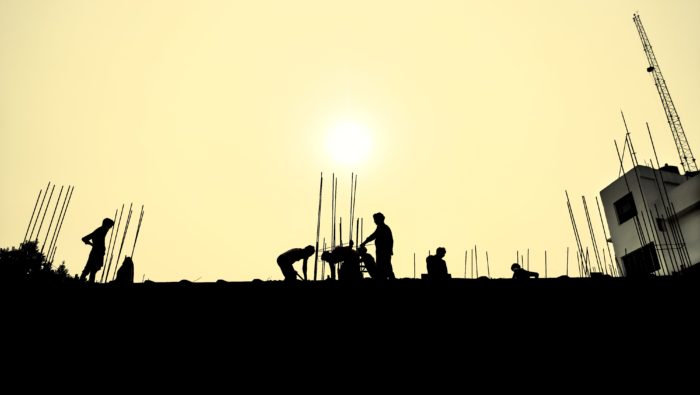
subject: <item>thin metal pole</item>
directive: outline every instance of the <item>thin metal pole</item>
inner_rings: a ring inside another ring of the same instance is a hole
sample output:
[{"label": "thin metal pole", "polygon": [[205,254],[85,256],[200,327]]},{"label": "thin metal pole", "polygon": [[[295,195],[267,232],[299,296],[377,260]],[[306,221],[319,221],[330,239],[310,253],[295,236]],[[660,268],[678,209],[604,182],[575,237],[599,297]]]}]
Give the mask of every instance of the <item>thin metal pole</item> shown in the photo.
[{"label": "thin metal pole", "polygon": [[[356,173],[355,176],[354,188],[353,197],[353,204],[352,208],[353,214],[353,221],[355,221],[356,204],[357,184],[357,180],[358,176]],[[357,247],[358,242],[362,242],[359,240],[355,240],[355,244]],[[356,239],[358,238],[359,234],[356,229]],[[360,228],[359,227],[359,224],[357,224],[356,228]]]},{"label": "thin metal pole", "polygon": [[335,211],[335,193],[336,183],[334,173],[332,173],[331,188],[331,233],[329,242],[331,250],[335,247],[335,231],[336,227],[335,220],[336,216]]},{"label": "thin metal pole", "polygon": [[357,249],[358,245],[361,241],[359,239],[359,226],[360,222],[359,218],[356,218],[355,221],[355,231],[356,235],[355,244],[355,249]]},{"label": "thin metal pole", "polygon": [[[113,236],[114,238],[114,225],[110,229],[110,236],[108,244],[107,244],[105,253],[103,261],[103,267],[106,268],[107,266],[109,255],[109,251],[111,247]],[[115,209],[115,213],[113,221],[113,225],[116,221],[117,216],[118,212],[118,209]],[[104,276],[104,271],[103,269],[100,281],[101,283]]]},{"label": "thin metal pole", "polygon": [[474,251],[472,248],[471,261],[470,259],[471,269],[471,274],[470,276],[473,280],[474,278]]},{"label": "thin metal pole", "polygon": [[[640,225],[638,218],[635,217],[633,220],[638,237],[640,242],[640,247],[646,244],[643,233],[641,233]],[[620,155],[618,146],[616,140],[614,140],[615,147],[618,155],[618,159],[620,162],[622,168],[623,166],[622,158]],[[631,189],[627,180],[627,176],[623,171],[623,178],[625,182],[628,193],[632,193]],[[627,135],[625,141],[625,147],[627,142]]]},{"label": "thin metal pole", "polygon": [[339,243],[341,247],[343,246],[342,235],[342,217],[339,217]]},{"label": "thin metal pole", "polygon": [[465,254],[464,271],[464,277],[466,280],[467,276],[467,266],[468,254],[468,250],[465,250]]},{"label": "thin metal pole", "polygon": [[53,250],[57,232],[68,200],[69,194],[71,191],[71,186],[69,185],[62,205],[61,206],[54,230],[53,234],[50,240],[48,250],[50,254]]},{"label": "thin metal pole", "polygon": [[34,208],[32,212],[28,226],[23,239],[23,243],[27,241],[27,236],[29,232],[29,230],[34,219],[34,215],[39,202],[39,200],[42,194],[43,189],[40,189],[39,193],[36,200]]},{"label": "thin metal pole", "polygon": [[57,246],[54,246],[52,251],[51,252],[49,261],[52,265],[53,264],[57,248]]},{"label": "thin metal pole", "polygon": [[[661,239],[660,234],[663,236],[663,240],[668,247],[668,253],[670,262],[672,267],[667,270],[672,272],[677,271],[678,265],[683,266],[683,259],[682,254],[679,250],[679,256],[677,261],[676,255],[677,245],[678,240],[675,233],[668,222],[669,218],[668,216],[665,218],[659,215],[657,204],[653,204],[656,211],[656,216],[657,220],[667,221],[668,225],[666,231],[662,230],[660,232],[657,229],[658,225],[654,226],[657,239]],[[661,170],[657,171],[654,171],[655,183],[664,208],[667,208],[664,199],[664,194],[659,184],[657,173],[663,182],[663,177]],[[649,208],[649,216],[654,218],[654,215]],[[664,265],[668,265],[668,263],[664,254]],[[669,236],[668,231],[670,230],[671,235]],[[666,213],[668,214],[668,209],[666,209]],[[673,239],[673,244],[671,239]]]},{"label": "thin metal pole", "polygon": [[[632,158],[633,169],[643,204],[643,209],[641,217],[642,221],[643,230],[645,239],[650,239],[653,234],[651,234],[648,228],[649,224],[645,214],[648,209],[648,204],[647,206],[645,195],[643,191],[639,174],[637,170],[638,164],[636,160],[636,153],[635,153],[630,133],[625,120],[624,114],[621,110],[621,113],[624,125],[627,132],[627,137],[626,141],[629,145],[631,160]],[[656,254],[657,261],[659,259],[658,253],[655,248],[654,254]],[[645,243],[639,246],[641,247],[640,248],[647,244]]]},{"label": "thin metal pole", "polygon": [[575,237],[575,240],[577,244],[578,255],[581,255],[581,260],[577,260],[577,263],[583,267],[579,267],[579,272],[582,278],[586,274],[585,266],[585,262],[583,262],[583,247],[581,242],[579,233],[577,228],[573,211],[568,195],[568,191],[565,191],[566,196],[567,200],[567,205],[569,212],[572,225]]},{"label": "thin metal pole", "polygon": [[60,225],[58,228],[58,230],[55,235],[54,245],[54,249],[58,241],[58,237],[60,236],[60,232],[62,231],[62,227],[66,216],[67,216],[67,211],[70,205],[71,199],[72,201],[72,196],[75,189],[74,185],[70,192],[70,195],[68,195],[68,201],[66,205],[65,209],[63,213],[63,217],[61,218]]},{"label": "thin metal pole", "polygon": [[323,177],[323,173],[321,172],[320,178],[319,199],[317,221],[317,231],[315,248],[314,273],[314,281],[317,281],[317,275],[318,259],[319,253],[318,255],[320,232],[321,213],[322,205],[322,199]]},{"label": "thin metal pole", "polygon": [[[62,185],[58,196],[54,210],[54,211],[50,220],[45,238],[44,242],[42,243],[42,247],[40,252],[43,253],[45,245],[48,240],[49,235],[51,232],[51,227],[53,224],[54,219],[58,208],[64,187],[63,185]],[[50,252],[50,250],[46,253]]]},{"label": "thin metal pole", "polygon": [[363,240],[364,242],[364,217],[360,218],[360,238],[358,241],[362,242]]},{"label": "thin metal pole", "polygon": [[47,203],[46,208],[42,217],[42,219],[39,226],[35,240],[38,242],[39,235],[43,226],[44,220],[49,208],[53,193],[55,189],[55,185],[53,185]]},{"label": "thin metal pole", "polygon": [[109,280],[108,273],[110,272],[113,259],[113,254],[117,241],[119,233],[120,226],[122,221],[124,210],[125,205],[123,203],[119,216],[119,220],[117,226],[113,243],[109,253],[110,256],[108,264],[105,271],[104,269],[100,281],[104,283],[104,282]]},{"label": "thin metal pole", "polygon": [[[113,276],[112,281],[114,281],[116,274],[118,270],[117,269],[121,255],[122,250],[128,230],[130,224],[130,220],[133,212],[132,206],[133,208],[133,203],[131,203],[130,206],[129,212],[126,221],[124,231],[121,242],[120,247],[120,249],[118,253],[117,260],[114,266]],[[109,271],[107,274],[107,280],[109,277]]]},{"label": "thin metal pole", "polygon": [[691,264],[691,259],[689,253],[687,249],[687,245],[679,222],[677,212],[675,209],[675,205],[671,201],[670,205],[670,209],[673,216],[673,220],[671,224],[673,229],[674,225],[680,242],[681,248],[681,253],[685,251],[685,256],[688,268]]},{"label": "thin metal pole", "polygon": [[133,246],[132,249],[131,257],[133,261],[133,259],[136,245],[140,231],[141,226],[142,224],[142,220],[145,214],[145,210],[144,212],[145,207],[146,206],[142,205],[142,209],[140,215],[136,233]]},{"label": "thin metal pole", "polygon": [[416,276],[416,255],[414,251],[413,258],[413,277],[415,280]]},{"label": "thin metal pole", "polygon": [[594,250],[594,257],[599,268],[603,272],[602,268],[600,258],[597,251],[598,251],[597,242],[595,237],[589,212],[586,201],[585,196],[582,196],[583,205],[588,227],[590,232],[591,240]]},{"label": "thin metal pole", "polygon": [[338,178],[334,178],[334,185],[333,208],[333,235],[331,248],[335,248],[337,244],[338,235],[337,234],[337,199],[338,187],[337,182],[338,184]]},{"label": "thin metal pole", "polygon": [[[677,244],[680,240],[681,245],[679,253],[682,261],[684,251],[687,259],[688,266],[692,263],[685,243],[685,239],[679,223],[675,209],[670,206],[672,206],[666,185],[663,179],[663,173],[659,170],[659,175],[661,179],[661,188],[658,188],[663,191],[662,198],[662,203],[664,195],[669,206],[663,203],[663,206],[667,214],[667,218],[671,218],[677,227],[677,233],[672,230],[675,228],[672,223],[670,223],[674,240]],[[656,161],[657,168],[660,168],[660,164],[648,122],[646,124]],[[659,184],[657,180],[657,189]]]},{"label": "thin metal pole", "polygon": [[582,270],[582,266],[580,261],[580,257],[578,253],[576,255],[577,264],[579,271],[579,277],[582,278],[583,276]]},{"label": "thin metal pole", "polygon": [[[338,178],[336,178],[335,182],[336,184],[335,195],[335,201],[334,206],[335,204],[336,219],[335,223],[336,225],[336,229],[335,236],[334,240],[335,246],[341,245],[342,246],[342,221],[340,217],[338,217],[337,212],[337,206],[338,200],[337,196],[338,192]],[[337,225],[341,224],[340,226]]]},{"label": "thin metal pole", "polygon": [[600,219],[601,221],[601,225],[604,233],[605,243],[605,244],[611,263],[614,261],[610,252],[610,246],[609,248],[608,238],[606,230],[604,221],[602,216],[602,212],[600,208],[598,197],[596,195],[595,200],[596,198],[596,203],[599,214]]},{"label": "thin metal pole", "polygon": [[529,263],[530,263],[529,258],[529,247],[527,250],[527,269],[529,272],[530,268]]},{"label": "thin metal pole", "polygon": [[[325,263],[322,259],[321,261],[321,274],[322,280],[325,280]],[[325,253],[326,249],[326,239],[324,236],[323,241],[323,250]]]},{"label": "thin metal pole", "polygon": [[477,245],[474,246],[475,258],[475,266],[476,272],[475,270],[476,276],[477,279],[479,277],[478,266],[478,258]]},{"label": "thin metal pole", "polygon": [[39,217],[43,208],[44,202],[49,191],[49,189],[51,182],[49,182],[42,198],[41,202],[39,206],[39,210],[32,226],[31,233],[30,231],[28,240],[30,240],[30,241],[34,239],[33,236],[34,231],[38,222]]},{"label": "thin metal pole", "polygon": [[353,200],[354,178],[354,173],[351,173],[350,197],[349,222],[349,238],[348,236],[349,241],[352,241],[353,227]]},{"label": "thin metal pole", "polygon": [[668,224],[667,230],[670,230],[671,236],[668,235],[669,232],[661,232],[664,236],[664,240],[669,247],[669,252],[670,260],[673,266],[672,270],[677,272],[679,271],[679,267],[683,267],[683,258],[680,252],[679,253],[678,261],[676,258],[675,250],[681,248],[677,238],[675,234],[671,228],[671,222],[669,217],[664,217],[660,213],[656,204],[654,206],[656,213],[656,217],[660,218]]},{"label": "thin metal pole", "polygon": [[488,278],[491,278],[490,272],[490,268],[489,259],[488,251],[486,251],[486,256],[487,270],[487,274]]},{"label": "thin metal pole", "polygon": [[607,258],[605,257],[604,250],[605,249],[601,248],[601,254],[603,258],[604,269],[604,273],[607,275],[609,275],[607,267]]}]

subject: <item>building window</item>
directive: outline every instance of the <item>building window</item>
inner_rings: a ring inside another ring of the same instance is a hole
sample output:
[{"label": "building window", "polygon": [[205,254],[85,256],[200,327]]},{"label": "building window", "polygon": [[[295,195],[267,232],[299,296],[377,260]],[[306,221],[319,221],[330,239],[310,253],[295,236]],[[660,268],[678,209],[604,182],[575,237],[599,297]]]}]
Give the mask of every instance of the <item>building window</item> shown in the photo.
[{"label": "building window", "polygon": [[618,220],[618,224],[622,224],[631,219],[635,217],[637,214],[636,206],[631,192],[627,194],[615,202],[614,205]]},{"label": "building window", "polygon": [[667,230],[666,226],[666,222],[661,218],[656,218],[656,222],[658,231],[662,232],[666,232]]}]

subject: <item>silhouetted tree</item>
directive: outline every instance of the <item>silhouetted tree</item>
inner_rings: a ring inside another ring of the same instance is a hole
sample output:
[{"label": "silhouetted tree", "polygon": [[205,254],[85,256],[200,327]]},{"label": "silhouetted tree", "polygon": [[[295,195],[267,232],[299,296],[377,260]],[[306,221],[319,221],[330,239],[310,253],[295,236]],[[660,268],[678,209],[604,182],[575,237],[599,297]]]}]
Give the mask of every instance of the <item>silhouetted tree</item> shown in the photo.
[{"label": "silhouetted tree", "polygon": [[36,241],[25,241],[18,248],[14,248],[9,249],[5,248],[0,249],[0,281],[17,283],[31,281],[63,281],[69,279],[68,271],[64,263],[56,270],[53,270],[52,265],[38,249]]}]

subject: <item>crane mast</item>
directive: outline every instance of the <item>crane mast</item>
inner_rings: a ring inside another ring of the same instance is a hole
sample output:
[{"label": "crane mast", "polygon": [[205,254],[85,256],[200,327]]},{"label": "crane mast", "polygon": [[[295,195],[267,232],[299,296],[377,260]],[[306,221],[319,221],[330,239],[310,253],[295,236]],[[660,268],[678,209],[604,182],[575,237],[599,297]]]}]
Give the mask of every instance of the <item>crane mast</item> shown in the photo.
[{"label": "crane mast", "polygon": [[642,42],[643,48],[649,64],[647,71],[652,74],[653,78],[663,106],[668,123],[671,129],[675,144],[680,158],[681,164],[685,172],[697,172],[698,168],[687,139],[677,111],[673,102],[667,86],[647,35],[642,24],[639,14],[635,13],[633,19]]}]

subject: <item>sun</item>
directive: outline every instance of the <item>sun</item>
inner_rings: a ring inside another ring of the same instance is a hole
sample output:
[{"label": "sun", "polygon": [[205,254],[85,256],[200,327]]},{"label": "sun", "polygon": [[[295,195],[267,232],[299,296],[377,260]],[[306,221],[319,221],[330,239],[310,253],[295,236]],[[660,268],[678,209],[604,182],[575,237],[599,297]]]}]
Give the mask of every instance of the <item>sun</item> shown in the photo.
[{"label": "sun", "polygon": [[332,127],[329,133],[327,144],[328,151],[333,159],[338,162],[345,165],[358,165],[366,161],[371,149],[370,131],[366,126],[352,121],[344,121],[336,124]]}]

